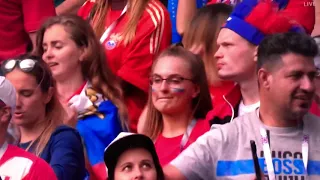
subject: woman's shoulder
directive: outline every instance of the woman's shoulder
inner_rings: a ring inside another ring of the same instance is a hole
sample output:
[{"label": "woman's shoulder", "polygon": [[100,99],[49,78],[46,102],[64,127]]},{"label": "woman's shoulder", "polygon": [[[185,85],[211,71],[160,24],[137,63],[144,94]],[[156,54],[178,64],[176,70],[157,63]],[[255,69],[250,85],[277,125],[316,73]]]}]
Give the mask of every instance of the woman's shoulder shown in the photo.
[{"label": "woman's shoulder", "polygon": [[69,126],[64,125],[60,125],[54,130],[51,136],[51,141],[61,141],[59,140],[68,141],[78,141],[78,139],[81,143],[81,138],[79,132],[75,129]]},{"label": "woman's shoulder", "polygon": [[166,7],[158,0],[150,0],[146,6],[145,10],[141,18],[141,21],[145,23],[149,21],[150,22],[156,27],[166,23],[170,21],[170,16],[168,11]]}]

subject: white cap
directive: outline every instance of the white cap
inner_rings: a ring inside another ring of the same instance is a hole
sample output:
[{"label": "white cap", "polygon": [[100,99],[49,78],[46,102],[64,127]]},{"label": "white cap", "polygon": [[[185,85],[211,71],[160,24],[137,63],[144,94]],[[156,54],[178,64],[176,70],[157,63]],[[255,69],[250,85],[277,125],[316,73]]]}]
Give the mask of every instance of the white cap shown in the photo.
[{"label": "white cap", "polygon": [[1,76],[0,77],[0,100],[4,102],[7,106],[9,106],[14,110],[16,106],[16,91],[14,87],[5,77]]},{"label": "white cap", "polygon": [[105,148],[105,152],[107,150],[109,146],[110,146],[115,142],[116,142],[121,139],[128,136],[133,135],[137,135],[135,133],[127,132],[120,132],[116,138]]},{"label": "white cap", "polygon": [[156,151],[154,145],[153,141],[148,137],[144,135],[126,132],[121,132],[108,146],[105,150],[104,155],[104,160],[107,167],[109,170],[111,167],[111,171],[107,173],[110,173],[115,168],[118,157],[126,150],[131,147],[139,147],[144,148],[150,152],[154,159],[155,163],[158,163],[158,159]]}]

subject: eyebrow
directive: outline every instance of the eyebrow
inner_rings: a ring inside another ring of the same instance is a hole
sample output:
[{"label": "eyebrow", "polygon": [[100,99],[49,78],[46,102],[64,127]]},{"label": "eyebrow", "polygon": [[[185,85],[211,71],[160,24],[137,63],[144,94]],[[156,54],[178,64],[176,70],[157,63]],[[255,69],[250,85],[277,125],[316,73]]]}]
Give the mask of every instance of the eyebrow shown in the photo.
[{"label": "eyebrow", "polygon": [[22,89],[18,90],[18,92],[31,91],[35,91],[35,89]]},{"label": "eyebrow", "polygon": [[133,163],[131,162],[126,162],[122,164],[118,167],[122,168],[128,165],[131,165]]},{"label": "eyebrow", "polygon": [[[183,76],[179,74],[171,74],[166,77],[179,76]],[[160,75],[155,73],[151,76],[158,76],[163,77]]]},{"label": "eyebrow", "polygon": [[148,159],[145,159],[140,162],[144,163],[153,163],[153,161]]},{"label": "eyebrow", "polygon": [[[54,45],[58,43],[64,43],[60,40],[57,40],[49,42],[49,45],[50,44],[54,44]],[[46,43],[44,41],[43,45],[47,45],[48,43]]]}]

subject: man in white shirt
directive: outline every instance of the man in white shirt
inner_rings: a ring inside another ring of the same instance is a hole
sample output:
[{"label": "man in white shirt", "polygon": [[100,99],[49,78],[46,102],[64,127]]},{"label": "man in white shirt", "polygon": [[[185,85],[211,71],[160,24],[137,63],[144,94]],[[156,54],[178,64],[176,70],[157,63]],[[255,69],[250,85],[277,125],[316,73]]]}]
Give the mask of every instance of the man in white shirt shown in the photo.
[{"label": "man in white shirt", "polygon": [[320,178],[320,153],[319,149],[320,143],[320,119],[308,113],[315,93],[315,86],[314,81],[317,72],[313,60],[318,52],[317,44],[310,36],[296,33],[285,33],[267,37],[259,46],[258,51],[257,74],[259,86],[260,108],[252,112],[236,118],[234,122],[215,128],[201,137],[184,151],[163,170],[168,180],[185,179],[195,180],[202,179],[233,180],[254,179],[255,173],[250,146],[250,140],[254,140],[257,145],[257,153],[261,170],[270,180],[283,180],[288,179],[307,180],[316,180]]}]

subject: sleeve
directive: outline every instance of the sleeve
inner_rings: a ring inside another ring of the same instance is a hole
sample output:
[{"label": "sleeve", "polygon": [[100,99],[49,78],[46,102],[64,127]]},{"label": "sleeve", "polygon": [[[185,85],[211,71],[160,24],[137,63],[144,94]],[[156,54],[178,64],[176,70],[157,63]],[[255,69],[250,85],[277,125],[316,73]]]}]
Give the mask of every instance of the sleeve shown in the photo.
[{"label": "sleeve", "polygon": [[56,14],[53,0],[21,0],[22,4],[22,8],[24,21],[24,26],[26,31],[29,32],[33,32],[38,30],[41,25],[48,17],[55,16]]},{"label": "sleeve", "polygon": [[197,139],[197,141],[192,144],[185,150],[176,158],[170,164],[177,168],[186,178],[191,180],[206,179],[216,179],[213,176],[214,173],[211,171],[214,171],[217,160],[217,158],[221,152],[222,135],[220,129],[215,129],[208,132],[202,136]]},{"label": "sleeve", "polygon": [[73,130],[65,130],[60,132],[56,134],[52,142],[51,153],[51,157],[50,164],[53,169],[59,180],[66,180],[75,179],[75,177],[79,177],[83,174],[85,177],[85,164],[83,148],[80,136],[76,131],[72,129]]},{"label": "sleeve", "polygon": [[87,19],[94,4],[95,3],[90,0],[87,0],[80,8],[78,11],[77,15],[78,13],[78,17],[79,16],[86,20]]},{"label": "sleeve", "polygon": [[[117,75],[121,77],[124,80],[142,90],[148,92],[149,84],[148,86],[149,81],[148,80],[151,69],[152,64],[155,57],[159,51],[162,42],[160,42],[168,37],[163,37],[165,31],[166,33],[167,26],[171,28],[170,22],[165,21],[167,13],[168,13],[163,7],[158,4],[155,4],[151,7],[146,7],[145,13],[140,20],[137,29],[136,35],[133,41],[127,46],[125,59],[122,67],[118,70]],[[168,46],[170,45],[170,41],[168,41]]]},{"label": "sleeve", "polygon": [[[308,34],[311,34],[313,30],[315,23],[315,8],[313,0],[304,0],[306,1],[298,0],[289,0],[287,5],[285,9],[282,11],[280,12],[287,16],[295,20],[305,28]],[[282,2],[279,0],[278,0],[278,1]]]},{"label": "sleeve", "polygon": [[31,168],[29,174],[23,179],[28,180],[44,180],[42,179],[51,180],[57,180],[57,178],[52,168],[43,160],[39,158],[39,159],[36,160]]}]

